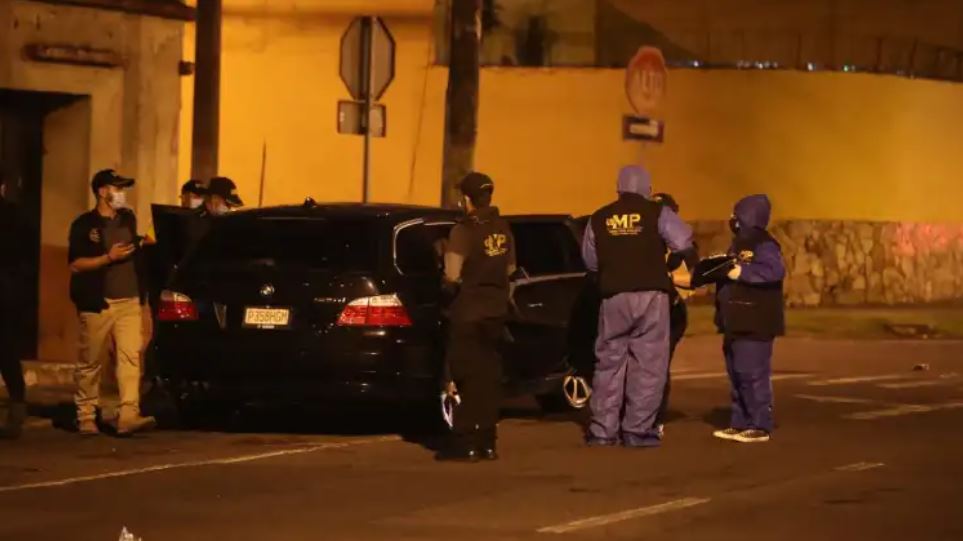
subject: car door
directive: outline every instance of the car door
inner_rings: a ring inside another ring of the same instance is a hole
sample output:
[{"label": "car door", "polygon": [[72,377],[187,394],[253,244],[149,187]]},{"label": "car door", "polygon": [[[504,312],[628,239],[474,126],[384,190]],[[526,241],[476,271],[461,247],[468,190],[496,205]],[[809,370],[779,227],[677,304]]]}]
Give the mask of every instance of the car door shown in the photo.
[{"label": "car door", "polygon": [[399,289],[401,298],[417,328],[428,334],[428,342],[435,345],[431,353],[440,370],[445,340],[444,301],[441,288],[442,282],[444,250],[451,229],[455,223],[453,219],[446,217],[424,217],[410,220],[398,224],[394,227],[392,257],[394,266],[404,286]]},{"label": "car door", "polygon": [[516,254],[518,270],[512,282],[511,297],[512,308],[509,326],[512,342],[506,352],[506,368],[522,379],[537,379],[566,369],[571,362],[572,339],[570,330],[577,319],[577,310],[585,293],[586,275],[575,236],[568,218],[563,216],[508,217],[516,244]]}]

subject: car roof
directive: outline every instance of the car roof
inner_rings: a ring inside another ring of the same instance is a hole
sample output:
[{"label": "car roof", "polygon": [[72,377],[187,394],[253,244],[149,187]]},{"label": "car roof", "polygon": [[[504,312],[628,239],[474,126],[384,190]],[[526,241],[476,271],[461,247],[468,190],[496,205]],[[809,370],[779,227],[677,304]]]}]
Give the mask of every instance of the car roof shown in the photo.
[{"label": "car roof", "polygon": [[424,217],[458,217],[458,211],[434,207],[398,204],[385,204],[377,203],[373,204],[353,203],[318,203],[308,200],[304,204],[298,205],[277,206],[235,211],[230,217],[241,218],[245,217],[258,218],[301,218],[324,217],[344,217],[381,218],[403,220]]},{"label": "car roof", "polygon": [[561,214],[523,214],[519,215],[509,215],[503,217],[511,223],[526,222],[564,222],[572,219],[571,215]]}]

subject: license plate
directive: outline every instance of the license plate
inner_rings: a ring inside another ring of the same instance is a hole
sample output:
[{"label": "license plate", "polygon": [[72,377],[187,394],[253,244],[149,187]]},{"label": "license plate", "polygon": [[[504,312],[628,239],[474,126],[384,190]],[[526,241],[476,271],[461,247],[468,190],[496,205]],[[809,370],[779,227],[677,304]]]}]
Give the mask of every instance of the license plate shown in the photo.
[{"label": "license plate", "polygon": [[259,308],[249,307],[245,309],[244,318],[244,325],[264,329],[270,329],[288,327],[290,320],[290,310],[285,308]]}]

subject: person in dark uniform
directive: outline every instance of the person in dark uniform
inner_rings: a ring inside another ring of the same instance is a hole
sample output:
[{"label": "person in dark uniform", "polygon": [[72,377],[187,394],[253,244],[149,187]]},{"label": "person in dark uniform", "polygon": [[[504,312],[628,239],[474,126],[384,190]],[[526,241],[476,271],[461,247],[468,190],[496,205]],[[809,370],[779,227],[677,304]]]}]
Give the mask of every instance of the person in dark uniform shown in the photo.
[{"label": "person in dark uniform", "polygon": [[[684,336],[688,321],[688,312],[684,297],[677,288],[673,287],[669,293],[669,368],[671,365],[675,351]],[[661,433],[665,424],[671,387],[671,371],[667,370],[662,402],[656,418],[656,425]],[[671,195],[666,193],[658,193],[653,196],[653,200],[668,208],[678,215],[680,209],[679,205]],[[669,252],[667,256],[667,268],[673,274],[686,266],[682,254]]]},{"label": "person in dark uniform", "polygon": [[773,396],[771,380],[773,344],[776,337],[784,334],[783,280],[786,274],[780,245],[767,230],[771,212],[771,203],[766,195],[752,195],[741,200],[735,205],[730,227],[734,236],[729,252],[736,262],[725,280],[717,284],[715,323],[724,336],[723,350],[731,386],[732,405],[730,427],[712,434],[718,438],[746,443],[769,442],[773,429]]},{"label": "person in dark uniform", "polygon": [[180,195],[181,208],[198,209],[205,203],[206,189],[199,180],[191,179],[182,186]]},{"label": "person in dark uniform", "polygon": [[239,196],[235,183],[227,177],[213,177],[204,191],[204,204],[197,209],[197,213],[187,233],[187,253],[197,246],[210,230],[212,218],[224,215],[235,209],[243,206],[243,202]]},{"label": "person in dark uniform", "polygon": [[446,355],[446,366],[461,402],[454,419],[450,439],[437,456],[438,460],[472,461],[496,459],[496,427],[500,408],[501,361],[497,346],[504,332],[509,300],[509,277],[515,270],[515,243],[508,223],[500,217],[497,207],[491,206],[494,184],[490,178],[480,173],[470,173],[459,184],[467,217],[451,230],[445,256],[445,281],[458,289],[450,310],[449,333]]},{"label": "person in dark uniform", "polygon": [[0,436],[12,439],[19,437],[27,411],[25,399],[26,388],[20,361],[20,337],[19,320],[21,295],[17,294],[26,278],[27,259],[24,249],[23,233],[25,229],[22,215],[16,205],[7,199],[5,186],[0,178],[0,243],[5,249],[4,257],[0,259],[0,373],[7,389],[9,404],[6,422],[0,429]]},{"label": "person in dark uniform", "polygon": [[245,205],[239,196],[236,185],[230,178],[224,177],[214,177],[210,181],[205,191],[204,205],[201,211],[202,215],[220,216]]},{"label": "person in dark uniform", "polygon": [[697,258],[692,241],[692,230],[670,209],[650,199],[651,181],[648,172],[640,166],[627,166],[620,171],[617,185],[618,199],[595,212],[590,220],[583,239],[582,253],[588,270],[598,272],[599,289],[602,296],[596,352],[597,361],[590,404],[592,416],[585,440],[589,446],[606,446],[622,444],[628,447],[651,447],[660,445],[662,436],[655,422],[660,408],[668,368],[669,346],[669,295],[673,288],[666,260],[666,249],[683,254],[688,265],[694,268]]}]

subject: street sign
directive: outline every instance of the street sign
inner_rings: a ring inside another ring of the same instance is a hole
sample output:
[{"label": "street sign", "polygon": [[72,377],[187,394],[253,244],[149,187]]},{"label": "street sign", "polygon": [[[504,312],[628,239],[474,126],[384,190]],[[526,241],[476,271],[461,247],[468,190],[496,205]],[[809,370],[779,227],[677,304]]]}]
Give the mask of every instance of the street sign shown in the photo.
[{"label": "street sign", "polygon": [[[394,78],[395,43],[384,21],[377,17],[355,17],[342,36],[341,43],[339,73],[349,92],[358,104],[347,102],[339,105],[339,133],[361,133],[364,137],[362,201],[367,203],[370,198],[371,136],[384,136],[385,108],[381,106],[376,110],[374,101],[379,100]],[[360,115],[355,114],[360,106]]]},{"label": "street sign", "polygon": [[664,57],[659,49],[651,46],[642,46],[630,62],[626,72],[626,95],[635,112],[640,115],[652,115],[664,96],[666,89],[667,71]]},{"label": "street sign", "polygon": [[642,117],[637,117],[627,115],[623,117],[623,140],[631,140],[648,141],[660,143],[664,141],[664,123],[654,119]]},{"label": "street sign", "polygon": [[[338,102],[338,132],[342,134],[357,135],[366,135],[364,113],[365,102],[343,100]],[[372,137],[386,137],[386,107],[381,104],[373,104],[368,120]]]},{"label": "street sign", "polygon": [[394,78],[395,42],[383,20],[377,17],[358,17],[351,22],[341,39],[340,58],[340,76],[354,100],[362,101],[369,98],[373,101],[380,99]]}]

